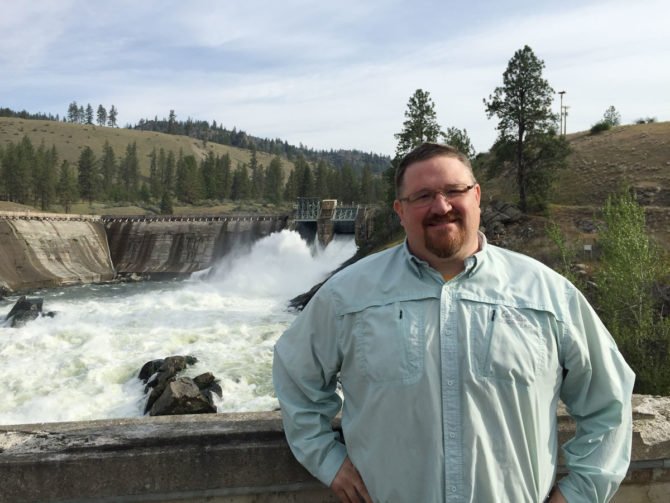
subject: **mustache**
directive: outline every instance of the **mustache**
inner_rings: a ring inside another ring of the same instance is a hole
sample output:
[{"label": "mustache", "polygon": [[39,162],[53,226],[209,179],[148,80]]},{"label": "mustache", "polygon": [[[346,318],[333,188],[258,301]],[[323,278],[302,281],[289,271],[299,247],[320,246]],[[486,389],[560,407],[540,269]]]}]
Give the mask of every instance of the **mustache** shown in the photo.
[{"label": "mustache", "polygon": [[442,215],[437,215],[435,214],[426,216],[422,222],[424,226],[437,225],[445,223],[455,222],[461,220],[461,216],[457,212],[451,211],[446,214]]}]

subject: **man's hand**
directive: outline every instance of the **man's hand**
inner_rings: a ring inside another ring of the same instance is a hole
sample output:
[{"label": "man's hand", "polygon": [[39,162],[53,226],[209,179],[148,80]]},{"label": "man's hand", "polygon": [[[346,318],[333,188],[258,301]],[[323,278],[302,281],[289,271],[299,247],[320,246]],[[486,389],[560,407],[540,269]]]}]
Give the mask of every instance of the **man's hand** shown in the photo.
[{"label": "man's hand", "polygon": [[552,491],[548,500],[547,499],[547,503],[568,503],[558,488],[557,484],[552,490]]},{"label": "man's hand", "polygon": [[366,503],[373,503],[365,485],[358,471],[351,461],[349,457],[347,456],[338,472],[330,485],[331,488],[340,499],[342,503],[359,503],[363,501]]}]

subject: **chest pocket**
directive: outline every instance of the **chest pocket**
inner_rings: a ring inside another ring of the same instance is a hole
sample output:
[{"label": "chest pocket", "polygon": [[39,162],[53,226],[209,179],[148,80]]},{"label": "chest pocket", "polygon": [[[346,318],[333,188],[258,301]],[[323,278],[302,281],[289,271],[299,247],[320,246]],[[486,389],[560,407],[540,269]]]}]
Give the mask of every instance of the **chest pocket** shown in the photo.
[{"label": "chest pocket", "polygon": [[398,302],[381,306],[373,306],[357,313],[353,328],[355,339],[355,350],[357,361],[366,376],[372,381],[385,383],[408,384],[418,381],[423,371],[424,364],[425,338],[423,319],[418,309],[412,309],[414,302]]},{"label": "chest pocket", "polygon": [[529,386],[534,382],[538,371],[544,367],[546,358],[543,341],[542,317],[534,310],[495,305],[485,309],[474,309],[471,321],[471,349],[475,372],[479,377],[504,381],[518,385]]}]

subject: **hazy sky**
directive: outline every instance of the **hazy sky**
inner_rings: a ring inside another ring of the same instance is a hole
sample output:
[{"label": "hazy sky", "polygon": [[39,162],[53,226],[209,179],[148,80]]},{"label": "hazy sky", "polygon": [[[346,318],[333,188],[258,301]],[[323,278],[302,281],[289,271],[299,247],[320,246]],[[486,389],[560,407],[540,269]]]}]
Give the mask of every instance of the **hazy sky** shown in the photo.
[{"label": "hazy sky", "polygon": [[[118,108],[118,124],[136,123],[140,118],[166,117],[172,108],[180,119],[214,120],[229,129],[235,127],[255,136],[277,138],[319,149],[353,148],[392,156],[397,142],[393,135],[401,130],[408,99],[418,87],[431,92],[440,126],[466,128],[478,152],[488,150],[496,136],[496,119],[487,120],[483,102],[502,81],[502,74],[514,52],[527,44],[546,65],[544,75],[555,90],[566,90],[564,104],[569,106],[567,132],[583,131],[602,118],[605,109],[614,104],[626,124],[644,116],[670,121],[670,3],[666,0],[539,1],[340,0],[336,1],[268,0],[165,1],[0,0],[0,107],[65,115],[70,102]],[[553,109],[559,110],[558,94]]]}]

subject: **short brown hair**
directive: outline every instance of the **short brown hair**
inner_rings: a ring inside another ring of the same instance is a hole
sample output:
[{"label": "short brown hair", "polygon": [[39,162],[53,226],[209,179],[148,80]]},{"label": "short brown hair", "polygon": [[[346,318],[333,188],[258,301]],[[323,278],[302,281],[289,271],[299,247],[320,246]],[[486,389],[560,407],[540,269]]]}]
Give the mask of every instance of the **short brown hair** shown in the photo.
[{"label": "short brown hair", "polygon": [[404,175],[407,168],[412,164],[431,159],[435,157],[442,156],[455,158],[465,165],[470,173],[473,182],[477,183],[468,157],[453,146],[429,142],[425,142],[411,151],[403,157],[396,169],[395,176],[395,180],[396,196],[399,197],[404,179]]}]

